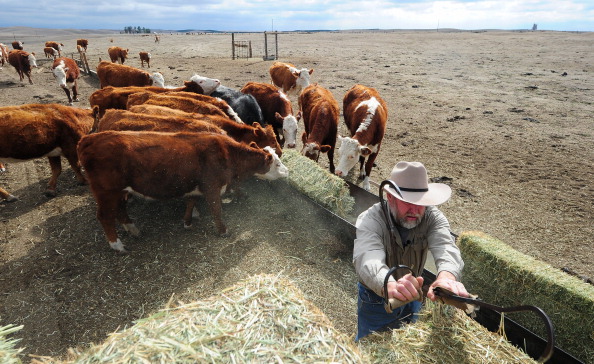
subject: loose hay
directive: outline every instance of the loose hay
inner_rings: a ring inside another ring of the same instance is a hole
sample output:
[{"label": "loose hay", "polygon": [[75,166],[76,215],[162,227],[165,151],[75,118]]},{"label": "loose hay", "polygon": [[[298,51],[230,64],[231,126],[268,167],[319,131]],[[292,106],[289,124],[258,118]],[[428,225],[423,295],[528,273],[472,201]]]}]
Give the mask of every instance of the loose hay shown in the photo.
[{"label": "loose hay", "polygon": [[[323,313],[305,299],[297,288],[289,282],[278,277],[263,275],[252,277],[208,299],[166,308],[148,318],[139,321],[133,326],[120,332],[111,334],[103,344],[93,346],[84,351],[72,350],[69,359],[59,363],[179,363],[212,362],[247,363],[262,362],[322,362],[359,363],[363,361],[358,349],[349,343],[349,339],[334,328]],[[43,362],[54,362],[49,358],[39,358]]]},{"label": "loose hay", "polygon": [[[465,263],[463,280],[467,287],[486,301],[496,303],[501,306],[513,306],[521,304],[535,305],[544,310],[554,323],[557,346],[588,363],[594,363],[594,287],[543,262],[514,250],[508,245],[481,232],[464,232],[458,239]],[[546,337],[541,320],[534,314],[513,313],[508,316],[541,336]]]},{"label": "loose hay", "polygon": [[310,159],[301,155],[298,151],[289,149],[284,151],[281,159],[290,171],[288,179],[290,184],[299,191],[333,212],[342,217],[346,217],[353,210],[355,202],[354,198],[349,193],[348,185],[339,177],[320,167],[317,163]]},{"label": "loose hay", "polygon": [[0,363],[7,364],[20,364],[22,361],[18,358],[18,354],[23,350],[21,349],[16,349],[15,346],[18,340],[12,339],[7,338],[8,335],[17,331],[23,328],[23,326],[6,325],[6,326],[0,327]]},{"label": "loose hay", "polygon": [[361,340],[360,347],[362,351],[370,356],[370,360],[374,363],[405,363],[410,364],[417,363],[421,364],[436,363],[442,364],[483,363],[537,363],[531,357],[511,344],[498,334],[492,333],[475,321],[470,319],[460,310],[453,307],[427,301],[420,313],[419,320],[413,324],[405,325],[399,329],[388,332],[371,335],[367,338]]}]

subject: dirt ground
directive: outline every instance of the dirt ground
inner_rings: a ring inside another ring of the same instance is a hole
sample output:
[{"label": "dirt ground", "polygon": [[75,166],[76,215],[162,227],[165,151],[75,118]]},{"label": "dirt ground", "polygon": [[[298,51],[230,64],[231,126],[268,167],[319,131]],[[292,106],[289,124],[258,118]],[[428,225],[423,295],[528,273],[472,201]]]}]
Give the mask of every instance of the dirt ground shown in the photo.
[{"label": "dirt ground", "polygon": [[[496,237],[520,251],[584,277],[594,278],[592,259],[594,154],[594,60],[591,56],[594,33],[546,32],[511,32],[398,31],[282,34],[278,36],[279,60],[314,69],[311,80],[331,90],[341,106],[344,93],[357,82],[377,89],[390,107],[386,134],[371,179],[378,182],[388,177],[397,160],[419,160],[427,166],[430,176],[453,186],[453,198],[441,207],[455,231],[480,230]],[[233,233],[229,239],[218,238],[206,210],[191,231],[182,228],[183,204],[179,200],[162,202],[131,201],[129,209],[144,235],[136,240],[122,233],[123,240],[134,252],[121,256],[110,250],[95,216],[95,203],[86,186],[78,186],[66,162],[58,184],[58,196],[50,200],[42,194],[50,174],[46,159],[18,164],[9,162],[6,172],[0,175],[0,185],[21,198],[16,203],[0,203],[0,324],[25,325],[17,335],[25,354],[60,355],[70,346],[102,341],[105,335],[155,311],[171,298],[187,300],[210,296],[247,275],[263,272],[287,274],[345,333],[353,333],[356,326],[355,282],[349,242],[342,242],[314,208],[297,200],[257,194],[257,190],[271,190],[264,182],[251,182],[252,192],[246,200],[225,205],[224,216]],[[248,81],[269,82],[268,69],[273,62],[263,60],[263,34],[236,34],[234,39],[252,41],[253,58],[231,60],[231,34],[162,34],[160,44],[151,36],[110,34],[78,34],[66,31],[3,32],[0,28],[0,42],[9,43],[15,38],[24,41],[26,50],[36,52],[40,68],[33,70],[33,85],[20,82],[16,71],[6,64],[0,71],[0,106],[34,103],[67,103],[65,94],[56,84],[43,55],[43,43],[48,40],[63,42],[68,57],[75,52],[75,38],[89,38],[88,60],[92,68],[107,55],[107,47],[115,45],[130,49],[129,65],[140,67],[139,50],[152,52],[151,70],[162,72],[168,85],[178,86],[195,74],[221,79],[222,84],[239,89]],[[79,82],[80,100],[74,107],[89,107],[88,96],[99,86],[96,79],[84,75]]]}]

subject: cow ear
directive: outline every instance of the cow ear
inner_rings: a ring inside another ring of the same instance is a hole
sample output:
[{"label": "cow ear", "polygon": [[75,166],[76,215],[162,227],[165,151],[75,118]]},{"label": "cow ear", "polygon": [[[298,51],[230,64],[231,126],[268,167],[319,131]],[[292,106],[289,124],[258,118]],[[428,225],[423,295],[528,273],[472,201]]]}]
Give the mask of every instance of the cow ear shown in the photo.
[{"label": "cow ear", "polygon": [[256,122],[253,122],[252,125],[255,129],[256,128],[261,127],[260,123]]},{"label": "cow ear", "polygon": [[300,120],[302,116],[302,113],[300,109],[296,116],[297,121],[301,121]]},{"label": "cow ear", "polygon": [[255,148],[259,148],[257,144],[255,144],[257,143],[253,141],[249,143],[249,147]]},{"label": "cow ear", "polygon": [[309,70],[309,74],[311,75],[313,73],[314,69],[313,68]]},{"label": "cow ear", "polygon": [[366,147],[361,147],[360,150],[361,155],[366,156],[370,155],[372,152],[370,148]]},{"label": "cow ear", "polygon": [[302,143],[305,144],[306,144],[307,138],[307,133],[304,131],[302,134]]},{"label": "cow ear", "polygon": [[284,119],[278,112],[275,112],[275,120],[276,118],[277,122],[281,123],[285,120]]},{"label": "cow ear", "polygon": [[324,145],[320,146],[320,151],[323,153],[327,153],[331,148],[331,146],[329,145]]}]

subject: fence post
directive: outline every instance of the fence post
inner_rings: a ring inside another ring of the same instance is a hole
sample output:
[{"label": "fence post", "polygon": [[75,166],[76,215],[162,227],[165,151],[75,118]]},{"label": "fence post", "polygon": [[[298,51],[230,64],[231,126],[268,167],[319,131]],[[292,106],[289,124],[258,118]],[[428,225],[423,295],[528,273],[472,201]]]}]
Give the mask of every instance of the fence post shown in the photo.
[{"label": "fence post", "polygon": [[275,60],[278,60],[278,32],[275,32]]},{"label": "fence post", "polygon": [[268,32],[264,31],[265,50],[265,55],[264,60],[268,60],[268,54],[267,37],[267,33]]},{"label": "fence post", "polygon": [[232,35],[232,43],[231,41],[232,47],[232,60],[236,59],[235,58],[235,48],[234,33],[230,34]]}]

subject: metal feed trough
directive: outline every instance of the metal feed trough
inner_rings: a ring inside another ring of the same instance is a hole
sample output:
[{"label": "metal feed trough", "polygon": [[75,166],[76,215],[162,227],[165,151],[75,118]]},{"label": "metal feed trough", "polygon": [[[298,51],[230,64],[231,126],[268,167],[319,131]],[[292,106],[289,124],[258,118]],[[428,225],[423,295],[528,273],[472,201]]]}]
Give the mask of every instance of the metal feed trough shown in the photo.
[{"label": "metal feed trough", "polygon": [[[307,196],[296,191],[286,183],[277,183],[271,184],[274,195],[279,196],[294,194],[299,195],[302,200],[313,208],[324,211],[331,225],[335,227],[336,233],[340,237],[340,241],[351,248],[356,234],[355,222],[358,215],[372,205],[379,202],[379,197],[351,183],[347,182],[351,196],[355,198],[355,206],[351,215],[346,218],[340,217],[322,206]],[[504,330],[508,341],[517,347],[521,348],[530,356],[536,360],[545,352],[548,342],[531,331],[504,315]],[[489,308],[481,307],[476,313],[475,320],[490,331],[497,333],[501,322],[501,313]],[[584,363],[558,347],[554,347],[553,353],[546,363]],[[435,280],[435,273],[428,269],[429,263],[423,273],[424,281],[429,284]]]}]

